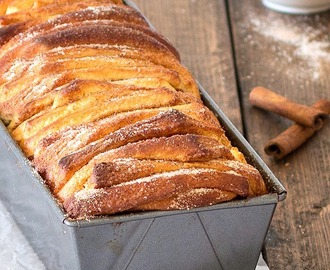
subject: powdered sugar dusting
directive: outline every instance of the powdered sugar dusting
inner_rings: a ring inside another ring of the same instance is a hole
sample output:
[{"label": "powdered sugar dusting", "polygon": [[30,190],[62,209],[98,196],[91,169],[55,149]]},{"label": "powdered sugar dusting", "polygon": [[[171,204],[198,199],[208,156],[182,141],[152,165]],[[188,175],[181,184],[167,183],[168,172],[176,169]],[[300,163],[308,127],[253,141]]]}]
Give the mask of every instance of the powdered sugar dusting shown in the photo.
[{"label": "powdered sugar dusting", "polygon": [[90,6],[85,9],[86,11],[90,11],[94,13],[95,14],[99,14],[103,12],[114,11],[118,10],[114,6],[108,5],[110,6]]},{"label": "powdered sugar dusting", "polygon": [[75,193],[74,198],[78,200],[90,200],[94,198],[95,196],[99,196],[102,195],[103,191],[103,189],[83,189],[78,192]]},{"label": "powdered sugar dusting", "polygon": [[126,182],[116,185],[114,186],[121,186],[134,184],[139,183],[143,183],[155,181],[161,177],[165,177],[169,178],[180,175],[186,174],[193,175],[205,172],[211,172],[215,170],[211,169],[206,169],[202,168],[200,169],[183,169],[161,173],[146,177],[137,179],[132,181]]},{"label": "powdered sugar dusting", "polygon": [[21,69],[27,68],[30,63],[24,59],[18,58],[12,62],[12,64],[8,70],[2,76],[5,80],[9,81],[19,77],[20,73],[19,73],[16,71]]},{"label": "powdered sugar dusting", "polygon": [[[321,21],[319,14],[313,17],[303,16],[298,17],[292,16],[286,16],[273,12],[255,15],[252,9],[248,11],[248,17],[252,30],[264,36],[272,38],[276,43],[284,43],[290,47],[287,51],[282,45],[281,47],[281,51],[276,51],[278,55],[283,58],[288,62],[292,62],[294,56],[295,57],[304,61],[306,66],[305,69],[307,73],[312,75],[311,78],[315,80],[319,79],[320,75],[323,71],[325,67],[330,65],[330,44],[328,36],[329,30],[329,25]],[[273,51],[277,50],[273,48],[269,48]]]}]

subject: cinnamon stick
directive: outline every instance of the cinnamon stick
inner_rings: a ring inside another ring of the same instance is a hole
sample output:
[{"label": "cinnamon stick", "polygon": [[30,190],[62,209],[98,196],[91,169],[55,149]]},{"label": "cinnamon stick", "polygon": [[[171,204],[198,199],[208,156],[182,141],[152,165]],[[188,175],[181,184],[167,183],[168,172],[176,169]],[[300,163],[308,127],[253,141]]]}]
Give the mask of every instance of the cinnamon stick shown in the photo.
[{"label": "cinnamon stick", "polygon": [[[295,150],[307,141],[317,130],[323,126],[324,121],[322,121],[321,125],[318,129],[311,127],[305,126],[297,123],[291,126],[286,130],[280,134],[275,138],[271,140],[265,145],[264,149],[267,155],[274,156],[275,159],[279,160],[283,158],[287,155]],[[312,105],[312,107],[321,111],[327,115],[330,115],[330,100],[321,99]]]},{"label": "cinnamon stick", "polygon": [[270,90],[263,87],[255,87],[251,92],[249,97],[250,99],[250,103],[255,106],[278,114],[293,121],[302,125],[310,127],[317,130],[321,128],[325,119],[329,116],[318,108],[306,106],[292,101],[287,98],[280,95]]}]

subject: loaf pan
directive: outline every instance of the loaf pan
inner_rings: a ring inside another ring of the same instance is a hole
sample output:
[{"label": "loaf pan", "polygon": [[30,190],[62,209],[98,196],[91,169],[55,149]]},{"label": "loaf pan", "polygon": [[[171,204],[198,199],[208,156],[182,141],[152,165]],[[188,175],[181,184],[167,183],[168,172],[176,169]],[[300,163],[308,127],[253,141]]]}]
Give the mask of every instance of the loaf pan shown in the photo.
[{"label": "loaf pan", "polygon": [[[286,190],[261,159],[203,88],[199,86],[204,103],[215,113],[233,144],[243,152],[249,162],[259,170],[265,180],[269,193],[259,197],[233,201],[189,210],[143,212],[99,217],[88,220],[76,220],[68,218],[39,175],[0,121],[0,198],[27,239],[47,269],[93,270],[116,269],[178,269],[231,269],[255,269],[269,225],[273,216],[277,203],[285,199]],[[126,1],[130,5],[135,6],[132,2]]]}]

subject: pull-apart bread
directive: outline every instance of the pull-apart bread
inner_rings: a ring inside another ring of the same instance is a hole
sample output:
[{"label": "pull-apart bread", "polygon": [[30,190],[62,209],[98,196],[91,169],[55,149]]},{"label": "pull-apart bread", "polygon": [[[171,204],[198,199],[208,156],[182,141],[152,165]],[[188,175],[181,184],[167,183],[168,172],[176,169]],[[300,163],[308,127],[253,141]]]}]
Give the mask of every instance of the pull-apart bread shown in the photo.
[{"label": "pull-apart bread", "polygon": [[0,116],[10,132],[70,217],[81,218],[130,211],[186,209],[214,204],[225,201],[261,195],[267,192],[262,178],[258,171],[246,162],[242,153],[230,143],[214,114],[202,103],[197,85],[191,74],[180,62],[179,54],[167,39],[150,28],[141,14],[121,1],[97,0],[80,1],[70,0],[5,0],[0,2]]}]

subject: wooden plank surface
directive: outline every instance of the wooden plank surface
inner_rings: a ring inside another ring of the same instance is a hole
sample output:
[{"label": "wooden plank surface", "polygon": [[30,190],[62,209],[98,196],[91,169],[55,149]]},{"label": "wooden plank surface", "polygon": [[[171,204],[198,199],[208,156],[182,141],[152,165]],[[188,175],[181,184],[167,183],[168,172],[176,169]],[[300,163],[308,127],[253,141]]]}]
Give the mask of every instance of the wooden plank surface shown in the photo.
[{"label": "wooden plank surface", "polygon": [[151,1],[143,0],[136,0],[134,1],[159,32],[169,39],[180,52],[183,64],[191,71],[194,76],[208,92],[239,130],[242,131],[242,126],[238,95],[236,85],[235,75],[233,67],[232,52],[227,21],[226,10],[224,1],[194,0],[155,0]]},{"label": "wooden plank surface", "polygon": [[252,88],[259,85],[269,88],[299,103],[310,105],[320,98],[330,99],[330,12],[309,16],[296,16],[280,14],[264,8],[258,0],[235,1],[228,1],[230,8],[230,14],[237,62],[239,83],[243,98],[243,114],[249,141],[285,186],[288,192],[287,199],[278,205],[266,242],[266,250],[270,269],[330,269],[330,134],[330,122],[302,147],[283,160],[277,162],[265,155],[263,149],[265,143],[287,128],[291,122],[278,116],[253,107],[249,104],[248,95]]}]

